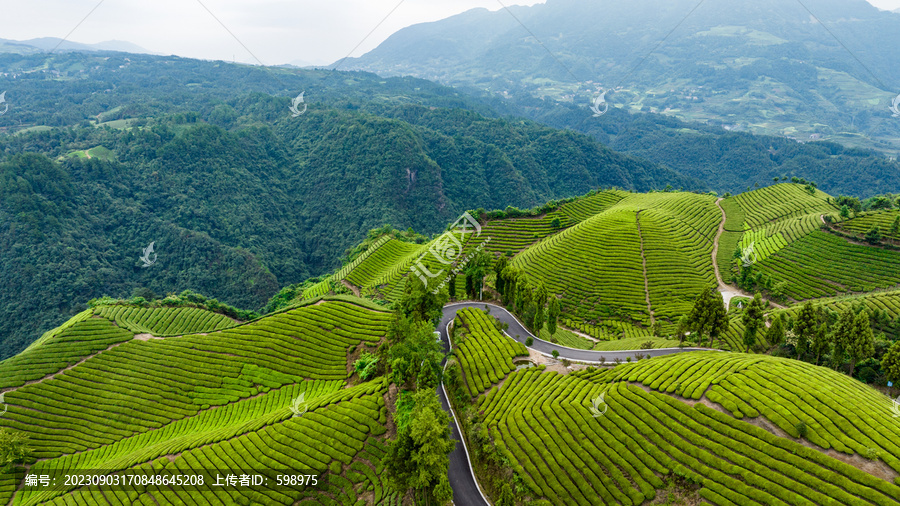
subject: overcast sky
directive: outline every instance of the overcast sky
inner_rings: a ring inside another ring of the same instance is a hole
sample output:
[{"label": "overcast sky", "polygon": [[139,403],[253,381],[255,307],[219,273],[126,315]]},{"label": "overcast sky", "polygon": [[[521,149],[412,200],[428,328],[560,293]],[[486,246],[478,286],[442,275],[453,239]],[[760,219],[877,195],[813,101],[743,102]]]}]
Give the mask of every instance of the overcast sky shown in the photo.
[{"label": "overcast sky", "polygon": [[[256,58],[264,64],[302,63],[319,64],[331,63],[347,56],[401,0],[102,0],[0,0],[4,21],[0,38],[23,40],[40,37],[67,37],[71,41],[89,43],[116,40],[132,42],[152,52],[207,59],[217,59],[256,63]],[[358,56],[373,48],[399,29],[417,23],[438,20],[480,6],[494,11],[501,8],[497,0],[405,0],[393,13],[351,56]],[[882,9],[900,9],[900,0],[869,0]],[[505,4],[534,5],[545,0],[503,0]]]},{"label": "overcast sky", "polygon": [[[434,21],[478,7],[496,10],[501,7],[497,0],[404,0],[401,5],[400,0],[200,0],[86,0],[0,0],[5,17],[0,38],[20,40],[50,36],[62,38],[75,27],[68,40],[85,43],[95,43],[110,40],[122,40],[134,43],[152,52],[207,59],[236,60],[255,64],[253,55],[266,65],[303,61],[316,64],[331,63],[344,57],[396,7],[400,5],[353,55],[358,56],[375,47],[399,29],[416,23]],[[504,4],[535,5],[545,0],[504,0]],[[78,24],[99,2],[100,6],[79,25]]]}]

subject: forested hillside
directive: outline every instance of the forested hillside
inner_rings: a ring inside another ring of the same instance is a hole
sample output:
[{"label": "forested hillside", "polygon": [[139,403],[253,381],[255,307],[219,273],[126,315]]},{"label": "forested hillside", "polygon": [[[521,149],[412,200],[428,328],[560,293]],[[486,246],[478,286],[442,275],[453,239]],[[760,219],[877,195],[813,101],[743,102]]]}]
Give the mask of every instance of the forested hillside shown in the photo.
[{"label": "forested hillside", "polygon": [[[260,309],[279,288],[338,267],[341,255],[363,232],[387,224],[431,234],[471,205],[488,208],[530,207],[545,201],[610,186],[641,190],[666,187],[703,188],[703,184],[651,163],[615,153],[587,137],[527,122],[488,118],[472,110],[481,108],[446,88],[413,79],[380,80],[377,76],[316,71],[270,71],[215,63],[145,56],[67,54],[35,57],[1,56],[9,68],[46,65],[49,69],[24,74],[6,96],[12,107],[0,120],[13,135],[0,137],[4,158],[0,165],[0,242],[0,277],[12,289],[0,292],[0,356],[10,356],[80,307],[87,300],[105,295],[125,298],[141,287],[159,295],[191,289],[245,309]],[[275,90],[287,80],[306,90],[310,109],[300,118],[291,117],[288,98],[253,90]],[[144,268],[139,257],[152,241],[159,261]],[[153,75],[165,67],[166,80]],[[378,97],[364,97],[377,88]],[[240,83],[240,93],[228,85]]]}]

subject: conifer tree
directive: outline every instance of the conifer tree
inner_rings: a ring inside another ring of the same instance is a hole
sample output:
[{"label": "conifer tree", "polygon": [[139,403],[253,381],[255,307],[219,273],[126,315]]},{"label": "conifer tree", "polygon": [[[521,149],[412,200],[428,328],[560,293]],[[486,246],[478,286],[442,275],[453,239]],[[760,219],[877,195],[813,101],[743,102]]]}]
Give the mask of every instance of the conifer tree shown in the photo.
[{"label": "conifer tree", "polygon": [[545,323],[545,306],[547,302],[548,295],[546,289],[541,281],[538,281],[534,294],[534,314],[532,327],[536,335],[538,336]]},{"label": "conifer tree", "polygon": [[688,321],[692,330],[698,333],[698,344],[702,343],[703,337],[709,335],[711,347],[715,338],[719,337],[723,333],[727,331],[729,327],[729,323],[722,295],[713,287],[708,287],[703,289],[688,317]]},{"label": "conifer tree", "polygon": [[850,346],[852,334],[854,330],[855,315],[851,308],[846,308],[841,314],[832,334],[833,351],[832,356],[832,366],[836,371],[839,366],[843,364],[845,360],[845,354]]},{"label": "conifer tree", "polygon": [[745,346],[745,351],[749,352],[752,346],[756,343],[758,330],[763,326],[764,308],[760,293],[756,293],[754,297],[742,315],[742,321],[745,327],[743,338]]},{"label": "conifer tree", "polygon": [[509,266],[509,260],[507,256],[502,256],[494,263],[494,270],[496,277],[496,289],[503,299],[506,289],[506,280],[503,275],[504,270]]},{"label": "conifer tree", "polygon": [[816,365],[819,365],[820,358],[822,354],[827,353],[831,345],[831,339],[832,337],[828,330],[828,324],[822,324],[818,329],[815,335],[815,337],[812,343],[811,350],[816,356]]},{"label": "conifer tree", "polygon": [[777,317],[773,318],[771,325],[766,332],[766,339],[771,345],[776,346],[780,344],[784,341],[785,333],[783,317],[780,315]]},{"label": "conifer tree", "polygon": [[558,298],[555,295],[550,297],[548,312],[548,317],[547,326],[548,330],[551,335],[555,335],[557,328],[558,318],[560,314],[560,306]]},{"label": "conifer tree", "polygon": [[893,383],[900,383],[900,341],[897,341],[890,347],[888,351],[883,357],[881,363],[881,367],[887,380]]},{"label": "conifer tree", "polygon": [[870,324],[870,319],[867,311],[861,311],[855,316],[848,346],[847,351],[850,357],[850,374],[852,377],[856,363],[860,360],[864,360],[870,357],[874,354],[874,336]]},{"label": "conifer tree", "polygon": [[802,359],[803,356],[808,353],[811,341],[815,338],[817,325],[815,312],[811,302],[807,302],[802,307],[798,314],[794,327],[794,332],[796,336],[797,340],[796,350],[798,359]]}]

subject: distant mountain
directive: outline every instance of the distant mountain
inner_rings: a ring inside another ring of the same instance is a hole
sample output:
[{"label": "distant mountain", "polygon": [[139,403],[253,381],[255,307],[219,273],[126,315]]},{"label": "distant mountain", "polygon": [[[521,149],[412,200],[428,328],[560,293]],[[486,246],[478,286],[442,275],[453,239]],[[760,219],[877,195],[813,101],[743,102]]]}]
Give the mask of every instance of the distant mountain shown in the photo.
[{"label": "distant mountain", "polygon": [[864,0],[811,0],[803,4],[778,0],[698,2],[694,0],[637,0],[626,2],[607,0],[549,0],[544,4],[511,9],[527,30],[507,12],[476,9],[438,22],[416,25],[400,30],[371,52],[345,63],[345,67],[392,75],[412,75],[452,85],[487,90],[516,104],[531,98],[547,99],[543,104],[531,102],[520,109],[537,118],[559,104],[575,104],[585,113],[568,127],[579,129],[590,115],[587,107],[600,90],[614,90],[605,97],[611,107],[634,111],[654,111],[686,120],[706,122],[739,130],[798,138],[823,137],[849,145],[874,147],[895,157],[900,150],[900,122],[892,118],[887,106],[900,90],[900,66],[896,65],[895,47],[900,47],[900,17],[878,9]]},{"label": "distant mountain", "polygon": [[28,54],[36,52],[49,51],[112,51],[142,54],[155,54],[131,42],[113,40],[92,44],[87,44],[70,41],[54,37],[44,37],[20,41],[5,39],[0,39],[0,52],[12,52]]}]

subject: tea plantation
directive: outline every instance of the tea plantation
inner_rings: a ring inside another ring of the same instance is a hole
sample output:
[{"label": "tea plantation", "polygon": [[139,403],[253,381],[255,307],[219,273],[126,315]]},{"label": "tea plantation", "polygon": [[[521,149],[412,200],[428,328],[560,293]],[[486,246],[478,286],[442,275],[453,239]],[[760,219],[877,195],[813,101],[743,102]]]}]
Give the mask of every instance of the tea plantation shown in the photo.
[{"label": "tea plantation", "polygon": [[[533,498],[545,498],[556,504],[640,504],[654,499],[669,477],[679,477],[699,486],[699,496],[713,504],[900,504],[900,487],[829,456],[791,437],[781,437],[703,403],[692,403],[664,392],[672,382],[660,381],[656,390],[651,387],[661,377],[649,375],[650,369],[659,369],[665,359],[651,359],[605,371],[565,376],[533,369],[514,373],[500,389],[494,389],[482,399],[479,407],[501,450]],[[685,393],[702,392],[714,374],[694,373],[682,379]],[[675,365],[701,372],[706,364],[697,365],[692,353],[665,360],[667,368]],[[873,412],[886,410],[884,405],[865,399],[856,408]],[[880,437],[892,437],[894,430],[876,425]],[[598,417],[588,408],[603,394]],[[727,380],[729,369],[718,366],[719,380]],[[780,399],[768,403],[777,411]],[[763,389],[758,392],[762,398],[768,391]],[[652,388],[647,391],[636,382]]]},{"label": "tea plantation", "polygon": [[[513,506],[536,504],[870,505],[900,504],[900,403],[887,381],[900,382],[900,352],[893,367],[890,350],[900,350],[900,254],[889,232],[898,212],[880,209],[848,217],[839,201],[810,185],[779,184],[734,196],[669,191],[638,194],[610,188],[528,210],[473,210],[481,230],[456,240],[376,228],[335,273],[292,286],[276,310],[264,315],[162,301],[101,299],[0,365],[0,450],[14,437],[27,437],[28,454],[5,465],[0,452],[0,505],[395,505],[456,503]],[[101,469],[104,475],[184,473],[194,470],[305,470],[322,478],[317,487],[283,487],[270,482],[251,488],[144,483],[122,489],[80,484],[37,487],[27,477]],[[710,344],[718,351],[683,351],[682,347]],[[454,290],[446,288],[452,269],[457,268]],[[446,329],[451,346],[434,338]],[[494,306],[470,302],[472,292]],[[870,241],[877,225],[885,236]]]},{"label": "tea plantation", "polygon": [[[182,469],[301,469],[330,475],[326,487],[316,490],[287,490],[280,488],[225,493],[210,487],[186,490],[164,487],[129,488],[127,492],[73,487],[44,490],[21,489],[22,471],[2,476],[0,502],[18,504],[181,504],[198,502],[216,504],[288,504],[320,497],[341,501],[363,495],[380,503],[396,503],[400,496],[379,478],[387,420],[385,397],[388,385],[382,378],[349,386],[348,352],[354,348],[378,344],[386,333],[391,314],[362,299],[334,297],[287,309],[252,322],[223,321],[217,314],[198,309],[103,306],[84,312],[22,354],[1,363],[5,412],[0,419],[0,427],[27,435],[33,455],[28,471],[33,474],[80,470],[119,471],[129,469],[177,470]],[[297,398],[303,398],[303,412],[299,417],[291,410]],[[131,329],[152,334],[150,339],[137,339]],[[165,337],[161,334],[188,333],[194,334]]]}]

